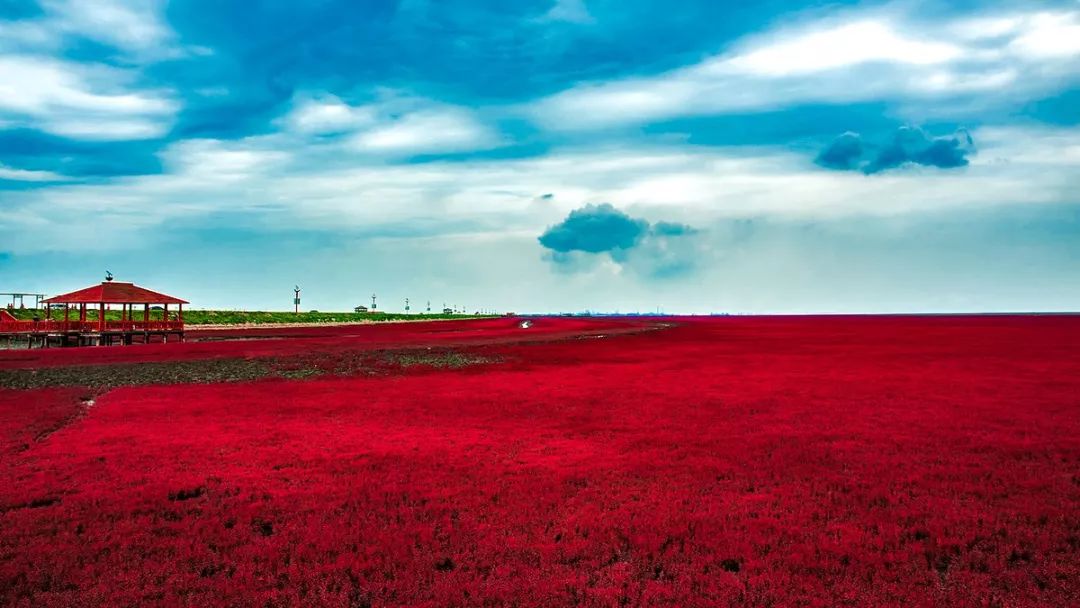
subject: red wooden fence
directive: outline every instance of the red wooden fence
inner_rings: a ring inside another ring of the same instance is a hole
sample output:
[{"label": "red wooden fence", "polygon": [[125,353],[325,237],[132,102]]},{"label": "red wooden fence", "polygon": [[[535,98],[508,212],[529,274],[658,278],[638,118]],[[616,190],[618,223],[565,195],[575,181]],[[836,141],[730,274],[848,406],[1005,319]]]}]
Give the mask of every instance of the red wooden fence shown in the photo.
[{"label": "red wooden fence", "polygon": [[[100,330],[99,321],[77,321],[49,320],[34,321],[30,320],[18,320],[16,321],[0,321],[0,333],[33,333],[56,332],[73,332],[92,333]],[[183,321],[173,320],[168,321],[154,320],[148,321],[132,320],[130,321],[106,321],[104,331],[173,331],[182,330],[184,326]]]}]

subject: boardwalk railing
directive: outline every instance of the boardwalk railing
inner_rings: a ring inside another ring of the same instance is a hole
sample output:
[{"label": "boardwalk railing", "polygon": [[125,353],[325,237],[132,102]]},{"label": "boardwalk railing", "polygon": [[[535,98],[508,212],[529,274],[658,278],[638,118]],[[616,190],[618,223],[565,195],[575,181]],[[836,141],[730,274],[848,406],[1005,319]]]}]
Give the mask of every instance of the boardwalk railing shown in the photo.
[{"label": "boardwalk railing", "polygon": [[[56,333],[69,332],[92,333],[103,330],[98,321],[84,321],[43,320],[39,321],[25,320],[16,321],[0,321],[0,333]],[[174,320],[164,321],[106,321],[104,325],[104,331],[109,332],[172,331],[181,331],[184,327],[183,321]]]}]

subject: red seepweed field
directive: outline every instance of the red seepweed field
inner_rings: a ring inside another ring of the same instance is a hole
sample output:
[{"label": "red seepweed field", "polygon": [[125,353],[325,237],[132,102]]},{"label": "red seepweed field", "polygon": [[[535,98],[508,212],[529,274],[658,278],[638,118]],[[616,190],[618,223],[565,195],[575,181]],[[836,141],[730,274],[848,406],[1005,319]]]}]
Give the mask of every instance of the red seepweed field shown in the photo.
[{"label": "red seepweed field", "polygon": [[53,606],[1071,606],[1080,605],[1080,324],[1077,316],[840,316],[617,319],[542,318],[525,330],[512,319],[195,333],[186,344],[0,352],[0,606]]}]

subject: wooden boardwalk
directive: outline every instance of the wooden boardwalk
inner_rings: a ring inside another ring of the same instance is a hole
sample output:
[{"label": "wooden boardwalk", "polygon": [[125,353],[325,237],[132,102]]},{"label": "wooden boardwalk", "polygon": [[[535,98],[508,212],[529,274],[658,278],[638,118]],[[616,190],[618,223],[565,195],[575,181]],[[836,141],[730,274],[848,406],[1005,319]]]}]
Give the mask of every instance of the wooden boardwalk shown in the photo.
[{"label": "wooden boardwalk", "polygon": [[184,341],[184,325],[182,321],[108,321],[104,323],[73,321],[47,321],[12,321],[0,322],[0,345],[10,348],[39,348],[81,346],[96,346],[146,344],[156,342]]}]

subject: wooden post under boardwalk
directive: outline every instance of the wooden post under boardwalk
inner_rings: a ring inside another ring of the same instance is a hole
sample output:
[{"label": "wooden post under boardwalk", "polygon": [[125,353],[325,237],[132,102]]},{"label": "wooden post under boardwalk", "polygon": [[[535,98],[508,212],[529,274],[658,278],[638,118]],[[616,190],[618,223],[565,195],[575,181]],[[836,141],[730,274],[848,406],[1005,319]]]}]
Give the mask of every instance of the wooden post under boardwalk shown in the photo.
[{"label": "wooden post under boardwalk", "polygon": [[[45,319],[19,320],[0,318],[0,337],[25,336],[29,345],[51,346],[96,345],[147,343],[155,341],[168,342],[170,335],[183,342],[184,334],[183,306],[187,301],[128,283],[113,281],[110,276],[100,284],[42,300],[47,312]],[[53,319],[50,308],[54,305],[64,305],[64,320]],[[108,308],[119,304],[121,312],[118,320],[107,319]],[[137,321],[134,312],[136,305],[143,305],[143,317]],[[71,320],[70,308],[78,306],[78,320]],[[89,320],[88,309],[96,308],[97,319]],[[169,304],[177,305],[175,317],[169,314]],[[161,309],[160,319],[155,319],[152,307]]]}]

